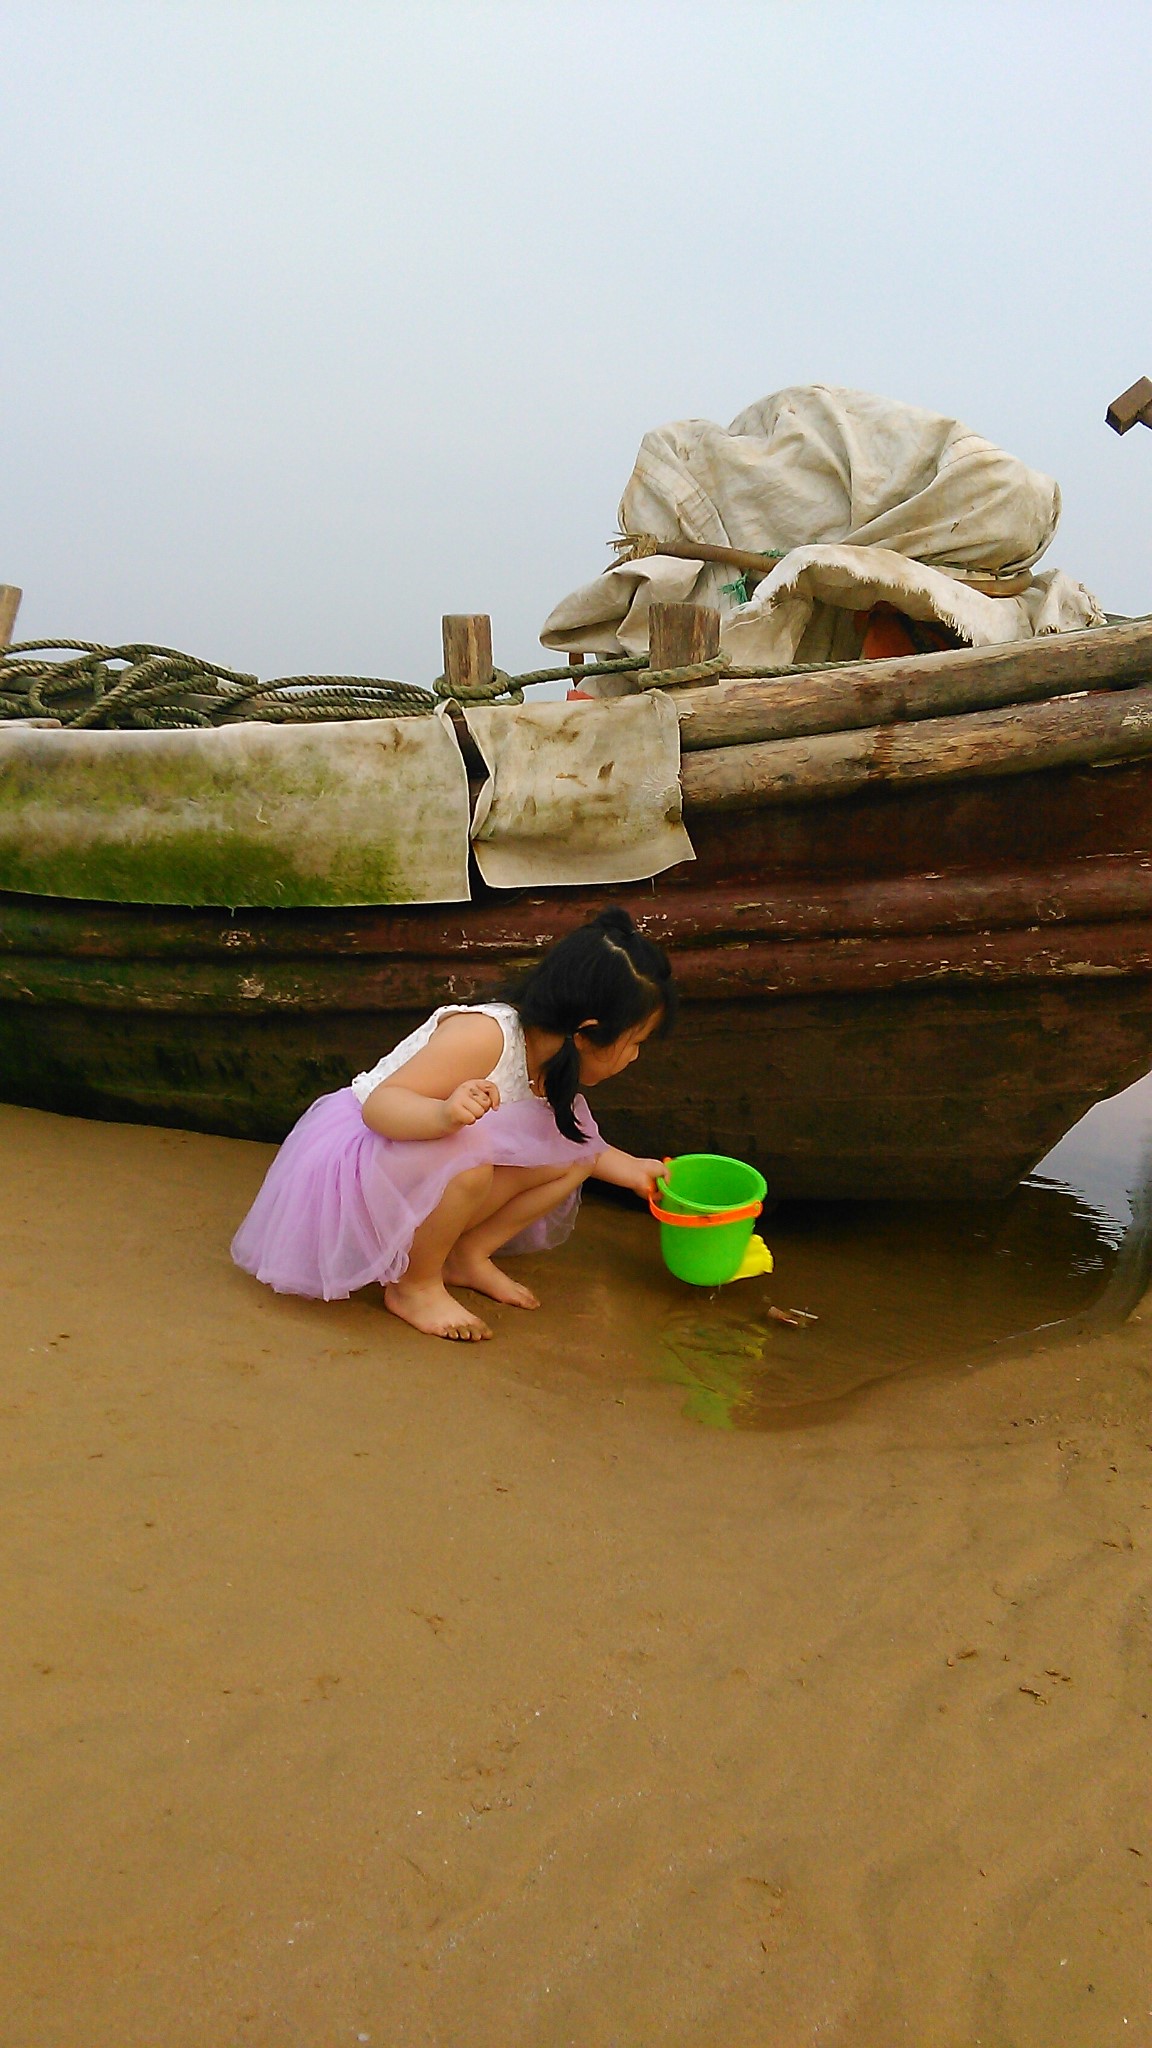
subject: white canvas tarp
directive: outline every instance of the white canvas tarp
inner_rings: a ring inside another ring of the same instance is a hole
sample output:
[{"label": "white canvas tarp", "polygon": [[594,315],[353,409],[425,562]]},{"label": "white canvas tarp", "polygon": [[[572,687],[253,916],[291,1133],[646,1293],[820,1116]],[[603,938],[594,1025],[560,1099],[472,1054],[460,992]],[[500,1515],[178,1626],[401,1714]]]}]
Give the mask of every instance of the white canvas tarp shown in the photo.
[{"label": "white canvas tarp", "polygon": [[239,723],[217,729],[156,731],[52,730],[0,726],[0,887],[17,891],[136,903],[273,907],[466,901],[468,897],[469,795],[466,770],[450,720],[440,715],[318,724]]},{"label": "white canvas tarp", "polygon": [[673,702],[661,693],[651,692],[611,704],[542,702],[466,709],[467,725],[483,755],[489,775],[478,796],[473,821],[473,851],[485,882],[496,887],[572,885],[643,880],[695,856],[681,817],[679,725]]},{"label": "white canvas tarp", "polygon": [[1059,486],[953,419],[863,393],[819,385],[783,390],[740,413],[727,430],[702,420],[679,421],[646,434],[619,509],[623,533],[725,545],[757,553],[783,550],[785,557],[743,603],[734,568],[654,555],[620,564],[564,599],[548,617],[540,637],[546,647],[608,655],[647,652],[649,603],[690,600],[722,611],[721,648],[740,666],[855,657],[861,638],[853,617],[882,598],[914,618],[938,620],[976,646],[1102,623],[1104,614],[1092,594],[1058,570],[1034,577],[1022,595],[986,597],[950,571],[1005,575],[1030,571],[1052,540],[1060,514]]}]

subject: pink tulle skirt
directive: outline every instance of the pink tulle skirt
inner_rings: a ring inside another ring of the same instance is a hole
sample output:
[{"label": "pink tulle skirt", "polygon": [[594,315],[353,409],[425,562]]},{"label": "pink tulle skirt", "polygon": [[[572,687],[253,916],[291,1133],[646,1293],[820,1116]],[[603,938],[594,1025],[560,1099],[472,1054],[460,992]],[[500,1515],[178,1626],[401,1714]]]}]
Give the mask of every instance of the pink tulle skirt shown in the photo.
[{"label": "pink tulle skirt", "polygon": [[[414,1232],[439,1203],[450,1181],[467,1169],[482,1165],[564,1169],[593,1161],[603,1144],[583,1097],[576,1097],[575,1113],[590,1142],[579,1145],[560,1134],[548,1103],[535,1100],[505,1104],[449,1138],[429,1141],[398,1141],[374,1133],[364,1124],[359,1101],[350,1087],[322,1097],[308,1109],[285,1140],[230,1248],[236,1264],[278,1291],[329,1299],[342,1298],[373,1282],[388,1283],[405,1273]],[[503,1248],[511,1252],[548,1249],[564,1241],[574,1227],[579,1201],[578,1189]]]}]

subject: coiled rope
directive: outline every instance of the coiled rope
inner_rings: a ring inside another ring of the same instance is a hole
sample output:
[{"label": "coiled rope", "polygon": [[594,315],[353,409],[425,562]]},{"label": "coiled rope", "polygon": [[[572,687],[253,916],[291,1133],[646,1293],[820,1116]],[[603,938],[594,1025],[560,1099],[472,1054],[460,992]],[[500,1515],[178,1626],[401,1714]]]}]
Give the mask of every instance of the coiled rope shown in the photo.
[{"label": "coiled rope", "polygon": [[0,654],[0,720],[49,720],[68,728],[179,729],[214,727],[235,722],[304,723],[428,715],[437,708],[434,694],[417,686],[388,679],[340,676],[295,676],[266,681],[172,649],[143,643],[111,647],[73,640],[16,643]]}]

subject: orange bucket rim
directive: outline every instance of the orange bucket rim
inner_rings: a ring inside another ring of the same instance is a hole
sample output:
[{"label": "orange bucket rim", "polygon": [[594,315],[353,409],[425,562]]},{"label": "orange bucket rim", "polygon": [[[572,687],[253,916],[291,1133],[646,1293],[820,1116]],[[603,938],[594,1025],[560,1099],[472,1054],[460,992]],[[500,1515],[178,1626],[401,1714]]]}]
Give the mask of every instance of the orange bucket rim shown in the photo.
[{"label": "orange bucket rim", "polygon": [[667,1212],[658,1207],[654,1196],[649,1196],[648,1205],[653,1218],[663,1224],[680,1227],[695,1228],[720,1227],[724,1225],[758,1217],[763,1211],[763,1202],[759,1200],[739,1208],[705,1215],[695,1215]]}]

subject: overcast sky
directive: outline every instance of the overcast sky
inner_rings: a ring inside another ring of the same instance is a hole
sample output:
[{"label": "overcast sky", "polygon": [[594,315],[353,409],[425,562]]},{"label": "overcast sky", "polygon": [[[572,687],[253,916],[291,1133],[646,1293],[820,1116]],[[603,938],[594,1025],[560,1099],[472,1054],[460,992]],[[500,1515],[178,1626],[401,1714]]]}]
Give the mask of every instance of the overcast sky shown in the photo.
[{"label": "overcast sky", "polygon": [[1152,434],[1138,427],[1121,441],[1103,426],[1106,402],[1152,365],[1150,4],[973,4],[592,0],[7,0],[3,31],[0,578],[25,588],[19,634],[158,640],[266,675],[322,671],[432,678],[443,611],[490,611],[498,662],[513,670],[542,661],[536,634],[555,601],[604,567],[619,497],[645,429],[681,416],[727,419],[774,388],[816,379],[863,387],[956,415],[1062,483],[1065,519],[1045,562],[1083,579],[1112,611],[1152,611]]}]

